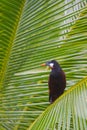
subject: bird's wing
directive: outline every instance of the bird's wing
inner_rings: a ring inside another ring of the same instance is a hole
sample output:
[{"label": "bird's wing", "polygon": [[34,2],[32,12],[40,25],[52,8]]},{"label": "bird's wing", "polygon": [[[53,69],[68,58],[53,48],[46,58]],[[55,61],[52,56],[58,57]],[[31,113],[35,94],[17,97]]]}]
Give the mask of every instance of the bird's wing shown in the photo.
[{"label": "bird's wing", "polygon": [[53,93],[52,94],[56,92],[54,91],[58,88],[59,84],[59,79],[54,77],[55,76],[51,75],[50,74],[48,84],[49,88],[49,92]]},{"label": "bird's wing", "polygon": [[49,77],[48,85],[49,87],[49,98],[50,98],[54,95],[60,96],[64,91],[64,90],[66,86],[66,80],[65,75],[63,71],[62,70],[59,74],[58,72],[58,75],[52,75],[52,73]]}]

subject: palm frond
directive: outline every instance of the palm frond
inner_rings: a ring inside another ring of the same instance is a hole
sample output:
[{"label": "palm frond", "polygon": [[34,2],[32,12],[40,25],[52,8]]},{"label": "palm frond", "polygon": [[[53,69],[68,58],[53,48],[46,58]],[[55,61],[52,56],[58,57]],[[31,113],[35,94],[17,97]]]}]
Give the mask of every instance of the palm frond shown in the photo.
[{"label": "palm frond", "polygon": [[[47,85],[48,73],[50,72],[40,67],[40,64],[47,60],[54,59],[58,60],[65,72],[67,77],[67,88],[77,82],[82,78],[86,76],[87,72],[87,55],[86,50],[87,52],[87,48],[86,41],[87,43],[86,32],[87,19],[86,15],[87,13],[86,7],[87,1],[83,0],[76,2],[73,0],[69,2],[60,0],[59,1],[31,0],[13,0],[11,1],[1,0],[1,33],[0,56],[0,86],[1,90],[0,99],[1,103],[0,104],[0,129],[13,130],[24,130],[31,125],[31,124],[47,107],[49,105],[48,100],[48,89]],[[80,35],[76,34],[80,33]]]},{"label": "palm frond", "polygon": [[44,111],[42,115],[41,114],[39,118],[37,118],[37,119],[31,126],[29,129],[30,130],[41,130],[39,129],[44,130],[77,130],[75,129],[81,130],[79,129],[84,130],[86,130],[87,128],[87,109],[86,111],[87,105],[87,77],[84,79],[80,82],[74,86],[73,86],[62,96],[58,99],[50,106]]}]

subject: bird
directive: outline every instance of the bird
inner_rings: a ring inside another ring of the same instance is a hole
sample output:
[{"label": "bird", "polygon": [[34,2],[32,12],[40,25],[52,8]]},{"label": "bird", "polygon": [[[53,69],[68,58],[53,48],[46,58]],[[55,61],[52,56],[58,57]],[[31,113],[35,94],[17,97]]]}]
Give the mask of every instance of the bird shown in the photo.
[{"label": "bird", "polygon": [[50,66],[48,67],[52,70],[51,71],[49,75],[48,81],[49,95],[49,101],[51,105],[58,97],[59,97],[63,94],[66,87],[66,77],[65,73],[60,66],[60,64],[55,60],[51,60],[49,61],[45,62],[47,63],[42,64],[42,66]]}]

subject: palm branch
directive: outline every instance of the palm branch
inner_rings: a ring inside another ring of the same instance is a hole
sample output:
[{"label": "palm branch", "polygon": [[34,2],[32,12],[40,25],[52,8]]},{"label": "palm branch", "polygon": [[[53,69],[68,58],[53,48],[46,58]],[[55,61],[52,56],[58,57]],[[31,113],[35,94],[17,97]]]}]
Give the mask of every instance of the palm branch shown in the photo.
[{"label": "palm branch", "polygon": [[54,103],[47,108],[39,118],[37,118],[37,120],[33,123],[29,129],[30,130],[61,130],[86,130],[87,128],[87,109],[86,111],[87,105],[87,76],[86,78],[82,80],[82,81],[78,83],[74,86],[73,86],[66,92],[65,93],[65,94],[56,100],[55,103]]},{"label": "palm branch", "polygon": [[40,64],[50,59],[54,59],[58,60],[65,72],[67,77],[67,90],[71,86],[80,81],[84,77],[86,76],[87,70],[86,63],[87,65],[87,44],[86,46],[87,38],[86,34],[87,26],[87,22],[86,12],[87,14],[86,5],[86,0],[82,0],[77,3],[73,0],[69,2],[60,0],[61,1],[46,1],[41,0],[37,1],[38,0],[19,0],[11,1],[1,0],[1,18],[0,25],[1,29],[0,58],[0,92],[1,90],[0,99],[1,103],[0,104],[0,129],[5,130],[12,129],[17,130],[27,129],[38,116],[49,106],[48,99],[48,91],[47,82],[49,71],[41,68]]}]

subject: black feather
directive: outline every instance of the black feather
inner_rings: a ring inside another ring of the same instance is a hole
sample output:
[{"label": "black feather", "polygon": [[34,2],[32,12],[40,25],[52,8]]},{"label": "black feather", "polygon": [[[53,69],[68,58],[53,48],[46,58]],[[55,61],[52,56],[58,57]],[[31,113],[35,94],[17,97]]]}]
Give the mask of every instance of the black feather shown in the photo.
[{"label": "black feather", "polygon": [[62,95],[66,86],[66,77],[64,72],[61,68],[59,64],[54,60],[53,60],[48,63],[54,63],[54,65],[50,74],[48,82],[49,90],[49,99],[50,103],[52,103],[61,95]]}]

